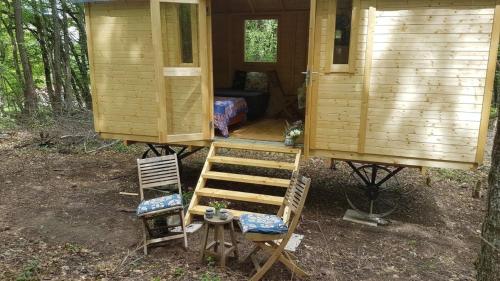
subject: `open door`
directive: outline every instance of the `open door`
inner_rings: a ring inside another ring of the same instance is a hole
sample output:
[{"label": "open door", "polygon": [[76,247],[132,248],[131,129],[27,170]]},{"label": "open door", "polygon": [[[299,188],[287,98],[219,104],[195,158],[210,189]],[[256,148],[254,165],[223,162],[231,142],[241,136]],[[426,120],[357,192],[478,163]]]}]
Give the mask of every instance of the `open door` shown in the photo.
[{"label": "open door", "polygon": [[[359,138],[364,130],[358,121],[364,118],[360,116],[361,105],[366,106],[366,102],[362,101],[361,94],[365,91],[364,86],[369,84],[370,76],[365,74],[367,67],[359,67],[359,61],[369,61],[361,53],[358,45],[359,37],[366,34],[366,30],[360,28],[360,23],[366,24],[360,21],[360,0],[340,0],[320,1],[312,0],[310,15],[309,48],[307,76],[306,126],[305,137],[305,154],[319,156],[319,154],[331,156],[333,151],[341,151],[346,153],[357,152]],[[360,77],[367,81],[360,83]],[[363,17],[367,16],[365,11]]]},{"label": "open door", "polygon": [[192,141],[207,140],[212,138],[211,127],[212,114],[211,105],[211,86],[209,64],[209,30],[207,26],[207,0],[160,0],[151,1],[152,33],[157,69],[159,93],[160,118],[159,123],[160,141],[166,143]]}]

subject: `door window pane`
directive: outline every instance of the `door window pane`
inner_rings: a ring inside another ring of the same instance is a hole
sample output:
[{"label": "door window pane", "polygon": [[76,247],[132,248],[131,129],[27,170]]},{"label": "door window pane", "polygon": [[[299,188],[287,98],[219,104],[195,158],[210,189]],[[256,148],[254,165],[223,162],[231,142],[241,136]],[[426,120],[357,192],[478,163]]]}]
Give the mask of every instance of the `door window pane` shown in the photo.
[{"label": "door window pane", "polygon": [[181,58],[181,63],[193,63],[193,48],[192,19],[193,5],[189,4],[179,4],[179,26],[180,30]]},{"label": "door window pane", "polygon": [[349,64],[349,50],[351,38],[351,29],[353,2],[352,0],[337,0],[335,29],[334,44],[333,64]]}]

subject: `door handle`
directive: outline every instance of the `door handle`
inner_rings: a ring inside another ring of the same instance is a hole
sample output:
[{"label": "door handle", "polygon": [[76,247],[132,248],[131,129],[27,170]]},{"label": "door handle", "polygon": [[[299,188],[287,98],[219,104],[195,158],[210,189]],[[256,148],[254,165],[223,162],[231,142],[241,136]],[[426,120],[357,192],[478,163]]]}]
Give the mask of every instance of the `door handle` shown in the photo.
[{"label": "door handle", "polygon": [[301,72],[301,73],[305,75],[306,85],[310,85],[311,79],[311,74],[317,74],[320,72],[311,71],[307,70],[309,71]]}]

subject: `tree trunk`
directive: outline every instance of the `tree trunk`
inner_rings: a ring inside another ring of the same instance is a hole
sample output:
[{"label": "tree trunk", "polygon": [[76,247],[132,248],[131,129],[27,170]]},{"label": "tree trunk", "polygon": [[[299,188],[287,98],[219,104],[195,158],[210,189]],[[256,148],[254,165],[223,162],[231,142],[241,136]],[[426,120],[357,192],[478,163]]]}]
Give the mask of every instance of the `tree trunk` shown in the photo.
[{"label": "tree trunk", "polygon": [[74,79],[78,81],[77,85],[79,85],[80,91],[80,95],[83,99],[85,103],[86,109],[92,109],[92,102],[89,85],[90,85],[88,61],[87,44],[87,40],[85,26],[85,19],[83,5],[75,5],[73,10],[69,8],[68,4],[66,12],[73,20],[77,29],[79,34],[78,51],[76,50],[75,45],[71,42],[70,46],[73,56],[78,67],[79,73],[80,73],[79,77],[74,75]]},{"label": "tree trunk", "polygon": [[69,35],[68,28],[69,28],[68,19],[67,15],[65,11],[68,10],[67,4],[66,4],[65,0],[61,0],[61,4],[63,9],[62,16],[62,27],[64,42],[63,46],[64,70],[64,84],[65,110],[70,111],[73,105],[73,96],[74,94],[72,82],[71,61],[70,55],[71,53],[70,49],[71,39]]},{"label": "tree trunk", "polygon": [[32,68],[24,42],[24,34],[22,12],[21,0],[14,0],[14,11],[15,21],[16,39],[23,71],[24,83],[24,109],[26,113],[31,114],[36,110],[37,104],[34,86],[33,74],[32,73]]},{"label": "tree trunk", "polygon": [[[54,95],[58,96],[58,99],[61,100],[62,94],[62,74],[61,65],[62,61],[61,56],[61,29],[59,20],[59,16],[57,8],[57,0],[50,0],[53,28],[53,61],[52,59],[53,65],[54,87]],[[61,114],[62,105],[60,103],[54,111],[55,114]]]},{"label": "tree trunk", "polygon": [[[500,277],[500,134],[499,130],[500,126],[500,118],[497,118],[496,131],[491,159],[491,166],[489,174],[488,183],[489,188],[488,193],[487,209],[482,228],[482,235],[481,250],[479,258],[477,270],[478,270],[477,279],[479,281],[498,281]],[[500,102],[498,108],[500,111]]]},{"label": "tree trunk", "polygon": [[37,37],[40,46],[42,58],[44,69],[45,80],[50,103],[53,111],[58,111],[61,109],[57,107],[61,104],[60,96],[55,95],[53,87],[52,78],[52,69],[51,71],[52,63],[50,57],[50,48],[47,43],[48,35],[46,23],[43,17],[42,18],[43,13],[40,7],[41,5],[40,0],[32,0],[32,5],[34,12],[34,19],[33,23],[37,31],[38,36]]},{"label": "tree trunk", "polygon": [[14,32],[15,27],[13,26],[9,23],[3,18],[1,18],[2,23],[4,26],[6,31],[9,36],[10,42],[12,46],[12,53],[15,69],[16,74],[18,79],[22,83],[24,79],[23,76],[19,61],[19,58],[17,44]]}]

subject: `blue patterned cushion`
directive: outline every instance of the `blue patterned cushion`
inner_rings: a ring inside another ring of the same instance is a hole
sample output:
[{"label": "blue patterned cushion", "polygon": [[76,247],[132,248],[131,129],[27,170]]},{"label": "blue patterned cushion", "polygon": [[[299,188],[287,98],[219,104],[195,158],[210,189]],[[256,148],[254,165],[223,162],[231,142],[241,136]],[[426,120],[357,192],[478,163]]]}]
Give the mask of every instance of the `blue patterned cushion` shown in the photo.
[{"label": "blue patterned cushion", "polygon": [[241,229],[243,233],[251,233],[274,234],[280,234],[288,232],[288,227],[286,226],[281,218],[275,215],[257,214],[244,214],[239,217]]},{"label": "blue patterned cushion", "polygon": [[176,193],[171,195],[160,197],[148,200],[142,201],[139,205],[136,211],[137,215],[142,215],[147,213],[164,209],[171,208],[178,206],[182,207],[182,200],[179,194]]}]

